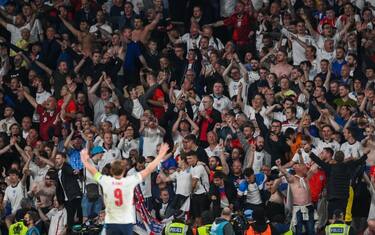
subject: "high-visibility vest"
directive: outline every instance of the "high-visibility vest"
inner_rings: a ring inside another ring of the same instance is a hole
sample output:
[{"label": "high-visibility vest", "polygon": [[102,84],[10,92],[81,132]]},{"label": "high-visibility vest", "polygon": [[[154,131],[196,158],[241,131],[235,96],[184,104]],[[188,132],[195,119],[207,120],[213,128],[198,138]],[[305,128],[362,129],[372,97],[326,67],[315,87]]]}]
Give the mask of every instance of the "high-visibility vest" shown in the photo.
[{"label": "high-visibility vest", "polygon": [[212,224],[206,224],[208,225],[201,226],[197,228],[197,235],[209,235],[210,233],[211,228]]},{"label": "high-visibility vest", "polygon": [[18,222],[16,223],[15,223],[11,225],[10,224],[9,231],[9,235],[25,235],[27,233],[28,229],[24,224],[23,222]]},{"label": "high-visibility vest", "polygon": [[182,223],[177,223],[176,221],[175,223],[171,223],[166,227],[165,232],[166,235],[186,235],[187,229],[188,231],[188,226]]},{"label": "high-visibility vest", "polygon": [[248,230],[246,231],[246,235],[271,235],[272,231],[271,233],[271,229],[270,225],[267,225],[267,229],[263,232],[261,233],[255,232],[252,226],[249,226]]},{"label": "high-visibility vest", "polygon": [[349,234],[350,226],[347,225],[343,223],[341,224],[333,224],[326,226],[325,231],[326,235],[347,235]]},{"label": "high-visibility vest", "polygon": [[223,222],[216,224],[216,222],[213,223],[211,227],[210,234],[211,235],[223,235],[224,233],[224,229],[225,225],[226,225],[230,222],[226,221],[223,221]]}]

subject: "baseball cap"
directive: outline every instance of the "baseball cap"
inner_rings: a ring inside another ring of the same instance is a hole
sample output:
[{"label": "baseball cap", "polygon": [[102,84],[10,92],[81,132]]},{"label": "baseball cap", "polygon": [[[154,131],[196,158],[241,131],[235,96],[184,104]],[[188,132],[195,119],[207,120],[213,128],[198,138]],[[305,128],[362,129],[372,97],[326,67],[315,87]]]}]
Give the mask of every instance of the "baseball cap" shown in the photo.
[{"label": "baseball cap", "polygon": [[91,151],[91,155],[93,156],[97,154],[104,153],[105,152],[103,148],[100,146],[97,146],[93,147]]},{"label": "baseball cap", "polygon": [[248,209],[244,211],[244,217],[248,220],[252,220],[253,218],[253,210],[249,209]]}]

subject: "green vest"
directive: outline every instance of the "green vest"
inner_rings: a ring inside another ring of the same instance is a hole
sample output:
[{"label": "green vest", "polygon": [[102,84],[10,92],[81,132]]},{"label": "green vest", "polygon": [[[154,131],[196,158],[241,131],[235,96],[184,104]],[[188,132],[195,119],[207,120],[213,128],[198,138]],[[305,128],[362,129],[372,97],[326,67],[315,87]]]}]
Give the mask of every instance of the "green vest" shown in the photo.
[{"label": "green vest", "polygon": [[332,224],[327,226],[326,225],[325,231],[326,235],[347,235],[349,234],[350,226],[349,226],[345,224]]},{"label": "green vest", "polygon": [[282,234],[285,235],[293,235],[293,231],[291,230],[288,231]]},{"label": "green vest", "polygon": [[210,233],[211,228],[212,224],[206,224],[208,225],[201,226],[197,228],[198,235],[209,235]]},{"label": "green vest", "polygon": [[27,233],[28,229],[24,224],[23,222],[18,222],[16,223],[15,223],[11,225],[10,224],[9,231],[9,235],[25,235]]},{"label": "green vest", "polygon": [[165,234],[168,235],[185,235],[187,230],[187,225],[186,225],[182,223],[176,223],[176,222],[168,225],[165,230]]}]

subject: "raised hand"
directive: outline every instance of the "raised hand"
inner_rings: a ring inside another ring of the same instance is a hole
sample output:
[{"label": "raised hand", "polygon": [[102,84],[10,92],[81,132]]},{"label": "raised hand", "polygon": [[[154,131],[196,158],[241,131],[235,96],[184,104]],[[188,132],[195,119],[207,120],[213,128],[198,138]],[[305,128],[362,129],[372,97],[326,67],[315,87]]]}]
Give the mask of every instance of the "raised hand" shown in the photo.
[{"label": "raised hand", "polygon": [[166,143],[162,143],[159,150],[159,154],[158,154],[157,158],[164,158],[164,157],[167,153],[169,149],[169,145]]},{"label": "raised hand", "polygon": [[278,158],[275,162],[276,166],[281,167],[281,160],[279,159]]},{"label": "raised hand", "polygon": [[83,162],[87,162],[89,158],[90,158],[89,153],[87,149],[88,148],[83,148],[85,149],[82,149],[80,153],[82,163]]}]

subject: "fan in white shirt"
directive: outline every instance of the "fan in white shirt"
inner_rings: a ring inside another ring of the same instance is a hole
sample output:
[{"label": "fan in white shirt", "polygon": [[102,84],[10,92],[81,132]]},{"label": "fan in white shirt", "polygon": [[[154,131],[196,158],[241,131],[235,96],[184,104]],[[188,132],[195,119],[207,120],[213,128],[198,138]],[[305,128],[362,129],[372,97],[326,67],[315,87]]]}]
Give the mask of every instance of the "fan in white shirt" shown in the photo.
[{"label": "fan in white shirt", "polygon": [[304,164],[308,166],[312,165],[312,161],[310,157],[310,153],[312,152],[317,153],[316,149],[313,149],[312,144],[312,139],[308,136],[303,136],[302,139],[300,147],[294,155],[291,161],[284,165],[284,168],[288,168],[293,166],[295,164]]},{"label": "fan in white shirt", "polygon": [[361,157],[362,157],[363,153],[362,146],[360,142],[356,141],[356,140],[354,137],[354,132],[349,128],[345,128],[343,131],[343,133],[344,137],[347,142],[344,143],[340,146],[340,150],[344,153],[345,157],[345,160],[352,159],[357,159]]},{"label": "fan in white shirt", "polygon": [[263,107],[264,101],[263,97],[259,94],[256,94],[251,101],[251,105],[246,104],[246,102],[241,100],[240,99],[237,95],[237,102],[239,102],[243,108],[243,111],[246,116],[251,120],[255,120],[255,114],[258,112],[264,117],[266,113],[266,110],[264,106]]},{"label": "fan in white shirt", "polygon": [[[302,41],[309,45],[311,45],[314,41],[314,40],[310,35],[306,35],[306,31],[305,24],[303,21],[299,21],[296,26],[297,30],[297,34],[294,34],[290,32],[286,29],[284,28],[281,30],[282,34],[283,34],[289,38],[292,38],[292,35]],[[293,63],[298,66],[302,61],[306,61],[305,50],[305,48],[296,40],[292,40],[292,49]]]},{"label": "fan in white shirt", "polygon": [[[246,69],[243,64],[239,60],[237,55],[235,53],[235,59],[231,61],[231,62],[228,66],[224,71],[223,73],[223,77],[225,82],[228,87],[229,92],[229,96],[232,97],[238,94],[240,85],[239,84],[241,83],[243,88],[241,94],[241,98],[246,101],[246,95],[248,84],[249,79],[248,78],[248,73]],[[235,66],[235,63],[238,64],[239,67]]]},{"label": "fan in white shirt", "polygon": [[[213,108],[221,112],[225,109],[231,110],[229,109],[233,108],[231,107],[232,103],[230,99],[227,97],[223,95],[224,89],[223,84],[220,82],[215,82],[213,88],[213,94],[211,94],[211,98],[212,97],[214,101],[213,106]],[[203,110],[203,102],[202,102],[199,107],[199,110]]]},{"label": "fan in white shirt", "polygon": [[67,212],[65,208],[64,209],[64,205],[59,203],[56,196],[55,195],[53,202],[53,208],[46,214],[45,215],[41,208],[37,203],[37,209],[40,217],[43,221],[44,222],[49,222],[49,229],[48,234],[55,234],[59,235],[62,234],[66,234],[67,222]]},{"label": "fan in white shirt", "polygon": [[[165,176],[163,172],[161,171],[158,178],[162,181],[165,182],[175,182],[175,191],[176,195],[181,195],[185,197],[186,197],[186,201],[183,204],[180,209],[184,211],[189,211],[190,207],[190,196],[192,192],[192,177],[190,169],[186,160],[186,158],[182,158],[180,156],[177,160],[178,164],[178,169],[174,172],[168,176]],[[178,208],[173,208],[176,209]]]},{"label": "fan in white shirt", "polygon": [[317,152],[318,154],[322,152],[324,149],[325,148],[330,148],[335,152],[339,150],[340,150],[340,144],[332,138],[334,131],[332,127],[328,125],[326,125],[321,128],[321,137],[323,138],[313,138],[313,143],[317,150]]},{"label": "fan in white shirt", "polygon": [[223,147],[218,144],[218,139],[217,134],[213,131],[211,131],[207,133],[207,141],[209,145],[205,150],[207,154],[208,157],[216,156],[220,156],[223,150],[222,148]]},{"label": "fan in white shirt", "polygon": [[[10,203],[11,207],[12,214],[15,214],[17,210],[21,208],[21,201],[25,196],[25,189],[26,191],[25,185],[27,177],[27,174],[23,174],[23,176],[21,180],[19,177],[19,173],[18,171],[14,169],[10,169],[8,173],[9,184],[5,190],[3,202],[4,207],[8,203]],[[31,162],[31,159],[27,160]]]},{"label": "fan in white shirt", "polygon": [[111,123],[112,125],[112,130],[117,129],[120,127],[119,122],[119,117],[115,112],[114,114],[114,110],[115,106],[114,103],[110,102],[108,102],[107,104],[106,102],[104,109],[105,107],[105,111],[104,113],[100,115],[99,120],[101,122],[105,122],[107,121]]},{"label": "fan in white shirt", "polygon": [[180,39],[175,41],[174,43],[177,44],[181,42],[184,43],[186,43],[187,49],[187,51],[197,48],[198,43],[201,37],[199,34],[200,27],[199,26],[197,23],[193,22],[191,25],[190,30],[190,32],[183,35]]},{"label": "fan in white shirt", "polygon": [[141,125],[139,131],[143,137],[143,156],[146,157],[151,156],[155,156],[157,151],[157,145],[163,142],[163,137],[166,132],[160,125],[159,127],[158,121],[155,117],[151,117],[146,120],[147,119],[141,119]]},{"label": "fan in white shirt", "polygon": [[103,147],[105,151],[102,158],[99,162],[98,164],[100,172],[107,164],[108,164],[114,161],[114,160],[118,160],[121,159],[121,154],[119,149],[113,146],[112,135],[111,133],[105,133],[103,137],[104,138]]},{"label": "fan in white shirt", "polygon": [[[186,112],[182,111],[180,111],[177,119],[172,128],[172,134],[173,140],[175,145],[179,145],[183,140],[184,137],[190,134],[198,135],[199,131],[199,127],[189,116]],[[177,149],[175,153],[177,156],[179,153],[180,148],[177,148]]]}]

